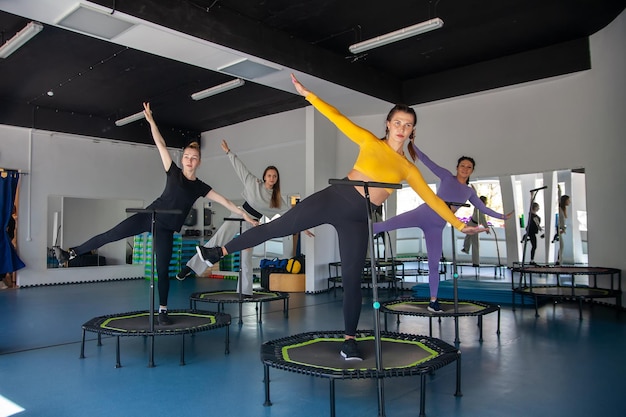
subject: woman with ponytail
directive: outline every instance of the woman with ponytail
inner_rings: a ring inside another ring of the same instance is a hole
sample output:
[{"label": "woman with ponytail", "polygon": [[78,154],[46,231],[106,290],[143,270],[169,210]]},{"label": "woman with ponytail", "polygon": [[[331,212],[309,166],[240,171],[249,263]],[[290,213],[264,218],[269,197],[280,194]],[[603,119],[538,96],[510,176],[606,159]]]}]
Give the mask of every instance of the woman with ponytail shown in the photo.
[{"label": "woman with ponytail", "polygon": [[[181,229],[186,218],[195,201],[200,197],[205,197],[242,216],[248,222],[255,225],[257,222],[232,202],[219,194],[211,187],[196,177],[196,171],[201,161],[199,142],[192,142],[183,149],[181,160],[182,169],[174,163],[153,117],[149,102],[144,104],[144,115],[150,126],[153,139],[162,161],[166,176],[166,184],[161,196],[149,205],[146,209],[179,210],[180,214],[158,213],[155,220],[153,242],[158,277],[159,309],[159,325],[173,324],[167,313],[167,306],[169,290],[169,264],[172,256],[173,234]],[[54,248],[57,259],[63,264],[78,256],[88,253],[108,243],[151,231],[152,225],[152,213],[142,212],[130,216],[108,231],[94,237],[80,245],[64,250],[59,247]]]},{"label": "woman with ponytail", "polygon": [[[413,210],[400,214],[385,221],[374,224],[374,234],[404,228],[419,227],[424,233],[427,250],[429,277],[430,300],[428,310],[435,313],[442,313],[443,311],[437,299],[439,283],[439,261],[442,255],[442,232],[447,222],[440,216],[427,204],[422,204]],[[435,163],[414,144],[412,139],[409,145],[409,152],[413,151],[414,155],[440,179],[437,195],[444,201],[449,202],[463,203],[469,200],[476,208],[490,216],[502,219],[507,219],[511,216],[512,212],[505,215],[496,212],[488,208],[478,196],[473,188],[468,186],[470,178],[475,166],[474,158],[465,156],[459,157],[456,168],[456,175]],[[451,209],[455,212],[460,208],[454,205]]]}]

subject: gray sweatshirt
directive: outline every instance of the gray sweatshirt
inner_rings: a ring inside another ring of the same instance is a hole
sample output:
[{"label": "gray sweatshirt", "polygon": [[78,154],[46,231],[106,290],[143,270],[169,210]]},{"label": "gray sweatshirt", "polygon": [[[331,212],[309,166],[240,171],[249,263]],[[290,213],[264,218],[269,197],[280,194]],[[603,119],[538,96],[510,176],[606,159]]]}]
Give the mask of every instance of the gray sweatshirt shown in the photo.
[{"label": "gray sweatshirt", "polygon": [[233,152],[229,152],[228,156],[233,167],[240,180],[244,184],[244,188],[242,195],[247,203],[258,212],[270,218],[277,214],[282,214],[291,208],[289,201],[285,196],[282,196],[282,202],[281,207],[275,208],[270,207],[272,192],[265,187],[263,180],[254,176]]}]

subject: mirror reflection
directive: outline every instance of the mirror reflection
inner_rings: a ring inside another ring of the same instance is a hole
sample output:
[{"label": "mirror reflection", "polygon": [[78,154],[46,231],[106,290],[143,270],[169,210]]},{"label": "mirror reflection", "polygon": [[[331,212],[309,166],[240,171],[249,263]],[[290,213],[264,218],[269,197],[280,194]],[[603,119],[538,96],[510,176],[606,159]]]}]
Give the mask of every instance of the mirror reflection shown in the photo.
[{"label": "mirror reflection", "polygon": [[[59,268],[60,266],[53,253],[52,246],[70,247],[77,245],[98,234],[102,233],[126,218],[131,214],[126,213],[126,208],[144,207],[144,200],[86,198],[50,195],[48,200],[47,268]],[[132,263],[132,243],[134,239],[130,238],[104,245],[95,253],[79,257],[71,261],[67,266],[101,266],[122,265]]]},{"label": "mirror reflection", "polygon": [[[533,261],[542,264],[555,264],[558,260],[559,247],[563,247],[563,264],[586,264],[588,259],[587,215],[584,168],[537,173],[521,174],[491,178],[472,179],[469,185],[476,190],[477,195],[486,197],[488,207],[497,212],[506,213],[514,210],[514,217],[505,222],[488,216],[486,217],[490,233],[480,233],[480,265],[505,265],[512,266],[513,262],[530,261],[531,244],[526,237],[532,201],[539,205],[536,215],[540,218],[541,232],[537,234],[537,243]],[[391,250],[395,257],[406,258],[426,255],[426,244],[422,230],[418,228],[409,228],[396,230],[391,236],[392,243]],[[424,202],[408,187],[396,192],[395,207],[386,207],[385,218],[411,210]],[[564,195],[569,196],[570,203],[564,221],[565,233],[560,235],[562,239],[553,239],[558,235],[559,219],[559,198]],[[462,252],[465,236],[461,233],[455,233],[458,263],[472,264],[471,253]],[[452,256],[451,234],[448,228],[443,234],[443,257],[450,260]],[[475,208],[471,206],[458,209],[456,216],[467,223],[472,216]],[[430,184],[431,188],[436,192],[438,184]],[[532,193],[537,187],[542,189]]]}]

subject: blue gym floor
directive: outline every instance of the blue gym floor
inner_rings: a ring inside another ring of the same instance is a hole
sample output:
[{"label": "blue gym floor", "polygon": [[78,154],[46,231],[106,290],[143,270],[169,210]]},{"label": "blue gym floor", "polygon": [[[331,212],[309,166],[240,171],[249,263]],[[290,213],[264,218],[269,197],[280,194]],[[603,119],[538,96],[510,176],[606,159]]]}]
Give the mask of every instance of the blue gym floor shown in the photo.
[{"label": "blue gym floor", "polygon": [[[0,291],[0,416],[186,416],[267,416],[330,416],[328,380],[270,368],[272,407],[264,407],[263,367],[258,350],[262,342],[304,332],[320,330],[342,330],[341,293],[291,294],[288,319],[283,317],[282,301],[263,304],[263,323],[257,323],[253,302],[243,305],[243,325],[239,325],[237,304],[226,304],[226,312],[232,315],[229,355],[224,352],[225,327],[186,337],[185,366],[180,366],[180,336],[160,336],[155,339],[155,367],[148,367],[149,343],[142,337],[121,338],[121,368],[115,368],[115,338],[103,337],[103,346],[97,347],[95,333],[88,333],[84,359],[79,359],[83,323],[96,316],[148,309],[149,283],[143,279],[102,283],[47,286]],[[502,306],[501,336],[496,336],[497,313],[484,316],[483,342],[479,343],[476,317],[459,318],[462,359],[462,397],[455,397],[455,364],[448,365],[427,377],[426,415],[434,417],[467,416],[473,417],[530,416],[625,416],[624,390],[626,331],[624,313],[602,305],[585,305],[581,322],[577,304],[547,304],[540,308],[538,319],[533,308]],[[376,381],[372,380],[339,380],[336,384],[336,416],[378,416]],[[385,415],[390,417],[419,416],[419,377],[399,377],[385,380]],[[203,278],[188,278],[185,282],[171,281],[170,309],[188,309],[188,297],[192,292],[234,288],[236,282]],[[405,316],[397,328],[394,315],[390,320],[390,331],[428,335],[428,319]],[[454,320],[449,317],[434,323],[433,336],[454,344]],[[360,329],[372,329],[371,290],[363,289],[364,299]],[[11,403],[25,410],[14,414],[9,411]],[[393,296],[384,289],[380,290],[381,301]],[[215,305],[200,303],[199,308],[215,310]]]}]

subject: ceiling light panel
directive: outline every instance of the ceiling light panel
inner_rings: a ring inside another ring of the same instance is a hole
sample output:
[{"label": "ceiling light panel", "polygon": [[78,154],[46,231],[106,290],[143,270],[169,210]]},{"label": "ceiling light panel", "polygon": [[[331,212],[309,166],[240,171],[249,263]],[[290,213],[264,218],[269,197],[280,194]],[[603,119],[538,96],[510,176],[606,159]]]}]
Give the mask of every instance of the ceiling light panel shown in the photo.
[{"label": "ceiling light panel", "polygon": [[109,40],[114,38],[134,26],[134,24],[118,18],[115,14],[111,14],[108,12],[98,10],[81,4],[57,23],[61,27],[76,31],[93,36]]},{"label": "ceiling light panel", "polygon": [[246,57],[235,62],[217,68],[218,71],[246,79],[253,79],[262,77],[275,72],[280,71],[280,69],[248,60]]}]

